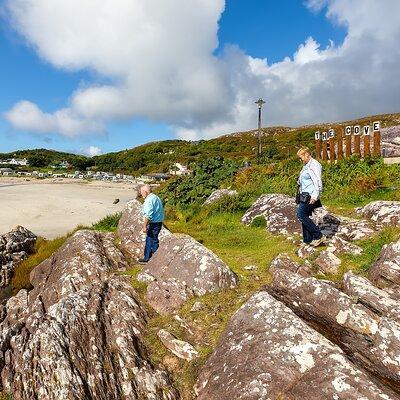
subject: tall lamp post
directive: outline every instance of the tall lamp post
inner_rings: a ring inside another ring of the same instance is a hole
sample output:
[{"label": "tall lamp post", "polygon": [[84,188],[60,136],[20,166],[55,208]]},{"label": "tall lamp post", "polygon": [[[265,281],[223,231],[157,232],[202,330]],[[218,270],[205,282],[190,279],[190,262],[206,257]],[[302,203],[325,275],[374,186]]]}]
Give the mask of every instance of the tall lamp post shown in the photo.
[{"label": "tall lamp post", "polygon": [[254,103],[258,105],[258,135],[257,154],[257,160],[259,163],[260,159],[262,150],[261,137],[261,112],[263,104],[265,104],[265,101],[261,98]]}]

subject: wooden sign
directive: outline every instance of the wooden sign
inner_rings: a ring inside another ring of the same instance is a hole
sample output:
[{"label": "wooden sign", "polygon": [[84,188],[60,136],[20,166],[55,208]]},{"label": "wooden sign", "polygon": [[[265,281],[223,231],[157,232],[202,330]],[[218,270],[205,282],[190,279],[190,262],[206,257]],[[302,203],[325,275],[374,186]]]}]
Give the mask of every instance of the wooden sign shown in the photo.
[{"label": "wooden sign", "polygon": [[320,138],[321,140],[321,135],[319,131],[318,131],[316,132],[315,132],[316,150],[316,158],[318,161],[321,157],[321,145]]},{"label": "wooden sign", "polygon": [[364,157],[368,155],[370,155],[370,126],[368,125],[363,127],[364,145]]},{"label": "wooden sign", "polygon": [[327,139],[328,137],[327,132],[322,132],[322,160],[328,160],[327,143]]},{"label": "wooden sign", "polygon": [[376,156],[380,156],[381,152],[381,141],[380,122],[378,121],[374,122],[373,123],[373,137],[374,149],[373,154]]},{"label": "wooden sign", "polygon": [[353,131],[355,137],[354,140],[354,153],[358,155],[360,155],[361,152],[360,147],[360,135],[361,129],[359,125],[355,125],[357,126],[354,126]]},{"label": "wooden sign", "polygon": [[328,143],[329,159],[332,161],[336,160],[335,159],[335,144],[334,140],[335,136],[335,132],[334,129],[329,129],[328,132],[328,137],[329,141]]},{"label": "wooden sign", "polygon": [[339,127],[337,137],[337,158],[338,160],[342,160],[343,156],[343,128],[341,127]]},{"label": "wooden sign", "polygon": [[351,137],[352,131],[352,126],[347,126],[345,127],[346,143],[346,157],[350,157],[352,153],[352,135]]}]

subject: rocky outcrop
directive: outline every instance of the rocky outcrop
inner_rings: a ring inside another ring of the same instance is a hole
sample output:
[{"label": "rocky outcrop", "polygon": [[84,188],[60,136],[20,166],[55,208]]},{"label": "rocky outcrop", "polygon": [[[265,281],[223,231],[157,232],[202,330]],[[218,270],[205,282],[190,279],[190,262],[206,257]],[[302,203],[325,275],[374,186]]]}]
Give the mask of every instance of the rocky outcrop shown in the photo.
[{"label": "rocky outcrop", "polygon": [[216,349],[202,369],[196,385],[199,400],[235,399],[252,400],[283,399],[307,399],[320,400],[324,399],[349,400],[358,400],[362,399],[375,400],[381,399],[390,400],[399,398],[389,390],[382,389],[366,374],[349,362],[342,350],[306,324],[287,307],[265,292],[260,292],[252,297],[237,311],[228,324]]},{"label": "rocky outcrop", "polygon": [[400,239],[399,241],[383,246],[378,260],[374,263],[369,272],[369,278],[372,282],[380,287],[395,285],[400,285]]},{"label": "rocky outcrop", "polygon": [[0,323],[0,361],[2,389],[13,394],[13,399],[38,399],[42,400],[63,399],[153,399],[173,400],[179,398],[165,371],[153,367],[148,358],[143,338],[148,316],[127,278],[114,273],[128,266],[121,252],[115,247],[113,234],[103,234],[92,231],[78,231],[50,258],[34,269],[31,274],[31,282],[35,288],[28,293],[24,289],[7,302],[5,319]]},{"label": "rocky outcrop", "polygon": [[[296,205],[293,197],[277,194],[267,194],[259,197],[242,218],[242,222],[249,226],[255,217],[263,216],[266,220],[267,226],[267,230],[274,234],[281,234],[291,238],[293,234],[301,235],[301,225],[296,216]],[[373,235],[375,232],[374,228],[365,220],[358,220],[336,215],[330,213],[324,208],[317,208],[314,212],[312,217],[314,221],[325,235],[329,237],[338,236],[347,241],[359,240]]]},{"label": "rocky outcrop", "polygon": [[178,339],[166,330],[162,329],[157,334],[159,338],[166,348],[171,351],[174,355],[187,361],[191,361],[199,356],[198,351],[190,344],[184,341]]},{"label": "rocky outcrop", "polygon": [[[121,242],[122,247],[131,255],[136,258],[142,257],[144,248],[146,235],[143,232],[143,223],[142,204],[137,200],[135,199],[128,202],[121,216],[118,226],[117,232]],[[159,238],[161,239],[172,234],[164,227],[163,227],[160,233]]]},{"label": "rocky outcrop", "polygon": [[356,211],[363,216],[369,218],[373,221],[381,225],[392,226],[400,226],[400,201],[374,201],[361,208],[357,208]]},{"label": "rocky outcrop", "polygon": [[219,189],[212,192],[212,193],[206,200],[203,205],[208,205],[218,201],[219,200],[224,197],[229,196],[234,196],[238,194],[239,193],[235,190],[225,189]]},{"label": "rocky outcrop", "polygon": [[298,274],[304,276],[310,276],[312,272],[311,265],[307,263],[307,262],[301,265],[293,261],[287,254],[283,253],[278,256],[272,260],[271,265],[270,263],[269,271],[272,272],[277,269],[282,269],[290,271]]},{"label": "rocky outcrop", "polygon": [[382,155],[385,157],[400,157],[400,125],[396,125],[398,126],[394,126],[381,129],[381,141]]},{"label": "rocky outcrop", "polygon": [[157,312],[164,314],[175,312],[190,298],[221,290],[235,287],[237,283],[237,277],[221,259],[190,236],[181,234],[174,234],[163,239],[159,248],[144,268],[144,272],[156,279],[147,286],[147,300]]},{"label": "rocky outcrop", "polygon": [[330,251],[324,250],[318,256],[315,261],[315,263],[320,271],[324,272],[322,273],[336,274],[339,272],[339,268],[341,264],[341,260],[334,254]]},{"label": "rocky outcrop", "polygon": [[326,283],[313,278],[305,278],[288,271],[276,270],[273,274],[273,280],[272,285],[266,288],[273,296],[283,302],[299,316],[303,318],[317,330],[342,348],[350,359],[396,390],[400,392],[400,365],[399,361],[400,353],[400,324],[388,315],[380,315],[361,304],[357,304],[357,298],[353,298]]},{"label": "rocky outcrop", "polygon": [[31,253],[33,252],[34,246],[37,238],[32,232],[21,226],[18,226],[9,233],[0,236],[0,288],[7,286],[10,282],[17,264],[27,257]]},{"label": "rocky outcrop", "polygon": [[[179,309],[187,300],[195,296],[201,296],[205,294],[235,287],[237,283],[237,278],[227,265],[212,252],[188,235],[178,234],[172,234],[164,229],[164,234],[160,236],[160,247],[147,264],[140,275],[140,280],[149,282],[146,296],[149,303],[157,312],[164,314],[172,313]],[[140,203],[136,201],[131,201],[124,211],[118,229],[123,247],[134,256],[138,254],[138,249],[143,252],[142,235],[144,241],[144,236],[141,232],[143,218],[140,212]]]},{"label": "rocky outcrop", "polygon": [[389,293],[376,287],[367,279],[356,275],[351,272],[347,272],[343,278],[342,287],[343,291],[359,303],[372,310],[372,311],[380,316],[385,316],[400,323],[400,303],[399,299],[391,297]]},{"label": "rocky outcrop", "polygon": [[342,253],[346,254],[359,255],[364,251],[361,247],[347,241],[339,237],[335,236],[329,241],[329,243],[326,251],[337,254],[342,254]]}]

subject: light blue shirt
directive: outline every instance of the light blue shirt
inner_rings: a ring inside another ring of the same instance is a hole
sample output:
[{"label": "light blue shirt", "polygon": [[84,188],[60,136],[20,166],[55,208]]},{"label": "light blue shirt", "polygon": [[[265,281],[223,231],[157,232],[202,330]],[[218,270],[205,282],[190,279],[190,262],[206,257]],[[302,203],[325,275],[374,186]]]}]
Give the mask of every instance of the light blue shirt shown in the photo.
[{"label": "light blue shirt", "polygon": [[321,178],[322,168],[321,164],[316,160],[312,158],[306,165],[304,165],[300,173],[299,180],[300,188],[300,192],[305,192],[310,194],[313,199],[318,199],[322,190],[322,182]]},{"label": "light blue shirt", "polygon": [[153,193],[151,193],[145,198],[142,210],[144,216],[151,222],[163,222],[164,218],[164,212],[163,205],[161,200],[158,196]]}]

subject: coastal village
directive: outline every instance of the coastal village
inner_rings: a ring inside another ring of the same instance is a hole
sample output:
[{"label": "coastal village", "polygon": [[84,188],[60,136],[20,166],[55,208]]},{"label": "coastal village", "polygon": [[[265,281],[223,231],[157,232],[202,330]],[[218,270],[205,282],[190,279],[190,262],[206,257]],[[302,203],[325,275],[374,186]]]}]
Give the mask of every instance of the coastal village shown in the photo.
[{"label": "coastal village", "polygon": [[191,175],[192,171],[187,166],[177,162],[172,165],[168,173],[150,173],[137,176],[120,173],[116,173],[104,171],[92,171],[89,166],[86,171],[72,170],[73,166],[64,160],[57,164],[51,165],[45,170],[35,170],[31,171],[27,170],[29,166],[29,161],[25,158],[21,159],[15,158],[4,160],[0,160],[0,176],[15,177],[21,177],[43,179],[47,178],[58,179],[62,179],[66,178],[70,179],[85,180],[110,181],[115,182],[129,182],[138,184],[163,182],[174,176],[186,176]]}]

